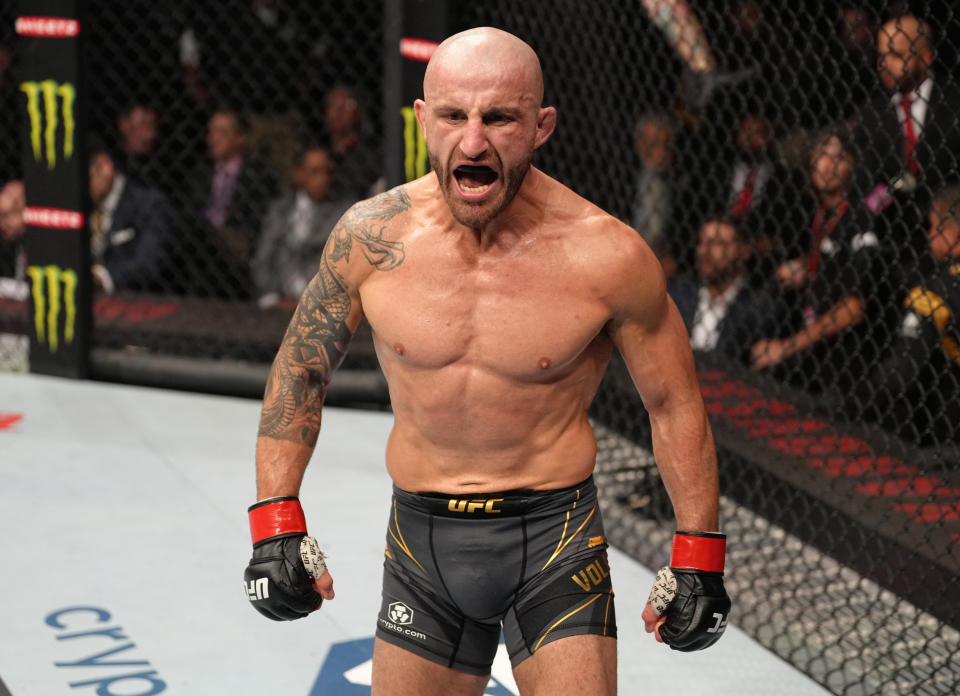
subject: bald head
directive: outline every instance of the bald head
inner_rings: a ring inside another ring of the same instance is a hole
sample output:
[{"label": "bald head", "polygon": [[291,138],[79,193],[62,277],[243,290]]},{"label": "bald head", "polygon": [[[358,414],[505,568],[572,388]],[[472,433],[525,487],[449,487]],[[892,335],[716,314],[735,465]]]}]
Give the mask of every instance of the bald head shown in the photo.
[{"label": "bald head", "polygon": [[438,91],[444,90],[451,80],[475,80],[490,79],[509,83],[527,93],[532,105],[538,107],[542,104],[544,93],[542,69],[537,55],[531,47],[519,38],[507,32],[491,27],[480,27],[461,32],[445,39],[434,52],[426,68],[423,86],[425,99],[429,101]]},{"label": "bald head", "polygon": [[887,21],[880,30],[879,34],[892,38],[901,33],[915,50],[930,50],[932,46],[929,24],[911,15],[904,15]]},{"label": "bald head", "polygon": [[887,21],[880,29],[877,36],[878,66],[880,79],[888,91],[906,93],[916,88],[926,77],[933,60],[933,48],[931,32],[928,24],[911,15],[905,15]]},{"label": "bald head", "polygon": [[535,150],[547,141],[556,126],[556,108],[542,106],[544,90],[540,63],[532,48],[515,36],[495,28],[476,28],[454,35],[439,45],[427,66],[424,79],[424,98],[415,101],[414,108],[427,148],[430,163],[443,196],[456,221],[475,230],[484,228],[508,208],[524,183]]}]

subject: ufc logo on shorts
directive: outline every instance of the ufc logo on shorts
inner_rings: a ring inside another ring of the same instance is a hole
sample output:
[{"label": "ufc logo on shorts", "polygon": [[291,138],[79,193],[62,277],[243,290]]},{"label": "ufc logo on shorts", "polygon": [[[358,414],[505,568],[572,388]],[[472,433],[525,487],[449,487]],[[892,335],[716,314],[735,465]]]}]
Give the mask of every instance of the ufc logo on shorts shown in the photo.
[{"label": "ufc logo on shorts", "polygon": [[708,629],[707,628],[707,633],[722,633],[725,629],[727,621],[725,616],[721,613],[713,613],[713,617],[715,621],[714,625]]},{"label": "ufc logo on shorts", "polygon": [[258,579],[249,581],[244,583],[245,591],[249,600],[254,601],[269,598],[268,582],[268,578],[260,578]]}]

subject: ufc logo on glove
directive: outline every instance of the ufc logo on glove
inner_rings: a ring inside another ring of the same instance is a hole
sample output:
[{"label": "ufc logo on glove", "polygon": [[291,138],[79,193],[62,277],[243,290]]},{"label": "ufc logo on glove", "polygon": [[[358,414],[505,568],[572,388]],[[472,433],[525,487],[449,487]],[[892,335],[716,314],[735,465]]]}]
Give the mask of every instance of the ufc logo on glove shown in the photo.
[{"label": "ufc logo on glove", "polygon": [[714,644],[724,632],[731,603],[723,584],[723,576],[726,540],[724,534],[707,532],[680,532],[675,533],[670,565],[659,570],[648,600],[656,615],[667,619],[659,627],[659,637],[674,650],[685,651],[701,650]]}]

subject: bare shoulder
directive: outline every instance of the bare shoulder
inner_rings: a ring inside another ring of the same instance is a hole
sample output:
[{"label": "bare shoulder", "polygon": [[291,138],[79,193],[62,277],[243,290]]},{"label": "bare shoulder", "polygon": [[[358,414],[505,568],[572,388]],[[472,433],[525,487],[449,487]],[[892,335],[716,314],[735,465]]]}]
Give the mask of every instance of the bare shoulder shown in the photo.
[{"label": "bare shoulder", "polygon": [[324,252],[324,263],[356,283],[374,270],[385,271],[395,268],[403,263],[405,254],[402,237],[405,226],[402,221],[411,207],[411,198],[405,186],[398,187],[354,204],[346,211],[332,231]]},{"label": "bare shoulder", "polygon": [[641,236],[631,227],[561,184],[556,183],[557,189],[552,195],[562,200],[562,204],[549,206],[555,211],[553,222],[562,232],[572,257],[577,259],[580,272],[593,279],[608,302],[614,315],[631,312],[650,304],[658,304],[665,293],[665,280],[660,262]]}]

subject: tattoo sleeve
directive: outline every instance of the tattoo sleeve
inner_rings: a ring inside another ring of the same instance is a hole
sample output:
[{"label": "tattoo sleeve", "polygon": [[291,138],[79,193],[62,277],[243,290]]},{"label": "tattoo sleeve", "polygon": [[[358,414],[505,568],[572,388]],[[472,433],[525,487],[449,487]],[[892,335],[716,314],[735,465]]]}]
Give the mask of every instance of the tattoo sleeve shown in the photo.
[{"label": "tattoo sleeve", "polygon": [[404,263],[403,242],[384,239],[384,232],[389,221],[410,207],[409,197],[401,187],[358,204],[347,212],[331,233],[323,254],[318,272],[306,289],[287,329],[267,380],[259,430],[259,435],[314,446],[320,429],[321,409],[332,374],[342,362],[356,327],[349,324],[355,292],[345,277],[345,271],[355,251],[359,252],[372,271],[389,271]]}]

